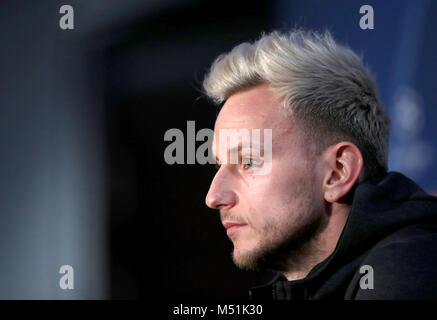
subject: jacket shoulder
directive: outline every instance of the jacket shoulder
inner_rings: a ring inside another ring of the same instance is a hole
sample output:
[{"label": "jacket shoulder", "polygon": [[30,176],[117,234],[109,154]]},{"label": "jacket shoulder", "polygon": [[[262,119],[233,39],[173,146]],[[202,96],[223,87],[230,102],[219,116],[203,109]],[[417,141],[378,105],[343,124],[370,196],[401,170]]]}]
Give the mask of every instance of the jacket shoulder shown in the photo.
[{"label": "jacket shoulder", "polygon": [[437,226],[415,225],[396,232],[382,240],[374,246],[363,260],[352,284],[354,293],[351,298],[359,300],[378,299],[388,300],[401,299],[437,299]]}]

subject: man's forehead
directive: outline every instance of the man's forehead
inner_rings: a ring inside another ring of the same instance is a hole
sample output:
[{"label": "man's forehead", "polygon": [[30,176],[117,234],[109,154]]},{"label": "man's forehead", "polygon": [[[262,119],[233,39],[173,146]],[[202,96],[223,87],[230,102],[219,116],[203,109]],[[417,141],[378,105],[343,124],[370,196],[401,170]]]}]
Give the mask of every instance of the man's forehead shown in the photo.
[{"label": "man's forehead", "polygon": [[[264,134],[266,130],[271,132],[270,136],[273,140],[273,145],[281,145],[289,143],[293,140],[292,136],[294,131],[290,116],[283,107],[281,100],[277,99],[268,86],[261,86],[231,96],[224,105],[220,112],[215,125],[214,138],[213,153],[217,154],[218,149],[224,151],[240,146],[238,145],[245,145],[250,148],[263,148],[264,142]],[[248,141],[250,143],[243,143]]]}]

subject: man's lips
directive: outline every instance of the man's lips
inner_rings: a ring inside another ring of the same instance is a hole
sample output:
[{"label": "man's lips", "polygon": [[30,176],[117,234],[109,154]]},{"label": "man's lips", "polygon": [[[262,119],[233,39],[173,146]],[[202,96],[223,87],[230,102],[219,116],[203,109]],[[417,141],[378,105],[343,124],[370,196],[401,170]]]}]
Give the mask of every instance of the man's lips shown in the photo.
[{"label": "man's lips", "polygon": [[225,221],[227,222],[223,222],[223,226],[225,227],[227,231],[227,235],[230,236],[232,235],[240,229],[248,225],[244,223],[233,222]]}]

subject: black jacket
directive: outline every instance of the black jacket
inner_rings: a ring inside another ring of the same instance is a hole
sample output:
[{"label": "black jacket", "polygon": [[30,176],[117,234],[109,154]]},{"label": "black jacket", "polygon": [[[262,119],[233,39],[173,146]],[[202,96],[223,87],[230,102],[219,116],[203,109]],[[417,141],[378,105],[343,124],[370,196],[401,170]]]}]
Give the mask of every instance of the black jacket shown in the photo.
[{"label": "black jacket", "polygon": [[[391,172],[382,178],[364,181],[355,188],[352,206],[348,219],[333,253],[326,259],[314,267],[304,279],[289,281],[279,273],[267,284],[250,290],[250,297],[255,300],[295,300],[344,299],[437,299],[437,199],[427,194],[411,180],[399,173]],[[360,271],[361,266],[369,266],[373,269],[373,290],[371,286],[371,271],[366,267]]]}]

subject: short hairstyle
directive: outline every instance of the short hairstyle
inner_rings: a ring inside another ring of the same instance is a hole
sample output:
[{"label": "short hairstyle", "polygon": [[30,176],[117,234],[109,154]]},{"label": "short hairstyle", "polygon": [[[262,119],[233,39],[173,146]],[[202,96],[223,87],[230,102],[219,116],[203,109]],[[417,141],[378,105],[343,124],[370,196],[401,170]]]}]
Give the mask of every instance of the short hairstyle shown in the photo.
[{"label": "short hairstyle", "polygon": [[369,71],[363,64],[361,58],[348,48],[335,42],[329,31],[320,32],[295,29],[285,34],[277,31],[261,35],[260,39],[252,43],[245,42],[234,47],[230,52],[220,55],[213,63],[203,82],[205,94],[218,104],[222,103],[234,93],[268,82],[277,95],[284,99],[284,105],[293,116],[292,120],[301,127],[305,137],[309,137],[316,146],[316,150],[320,152],[330,145],[346,140],[355,144],[363,155],[364,163],[364,171],[361,178],[377,177],[387,172],[389,133],[389,119],[378,96],[375,82]]}]

